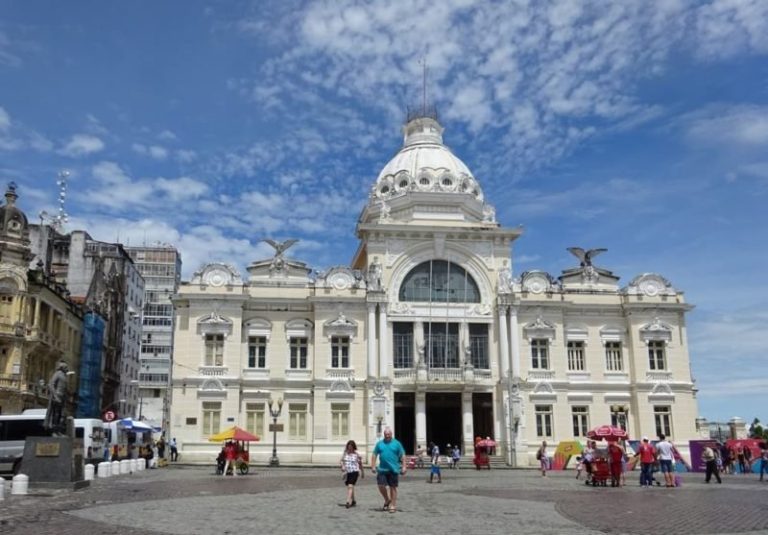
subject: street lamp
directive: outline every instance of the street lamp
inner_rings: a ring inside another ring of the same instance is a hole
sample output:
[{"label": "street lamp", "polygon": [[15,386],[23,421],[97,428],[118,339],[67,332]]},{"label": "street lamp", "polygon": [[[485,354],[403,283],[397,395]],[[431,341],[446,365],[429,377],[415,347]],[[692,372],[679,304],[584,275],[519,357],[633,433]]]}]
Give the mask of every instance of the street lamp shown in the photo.
[{"label": "street lamp", "polygon": [[274,403],[271,396],[268,401],[269,412],[273,420],[272,431],[273,429],[273,447],[272,456],[269,462],[270,466],[279,466],[279,460],[277,455],[276,444],[277,422],[277,418],[280,416],[283,404],[282,398],[278,398],[276,410],[274,407]]}]

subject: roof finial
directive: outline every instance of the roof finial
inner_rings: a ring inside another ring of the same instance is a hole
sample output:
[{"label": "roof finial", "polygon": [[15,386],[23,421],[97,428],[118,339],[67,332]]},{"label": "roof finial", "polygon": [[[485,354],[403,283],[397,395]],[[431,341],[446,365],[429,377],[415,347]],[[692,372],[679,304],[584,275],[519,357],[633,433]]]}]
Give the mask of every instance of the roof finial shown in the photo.
[{"label": "roof finial", "polygon": [[426,54],[422,56],[421,62],[423,73],[423,78],[422,82],[423,86],[422,91],[422,112],[423,116],[426,116],[427,108],[427,65]]}]

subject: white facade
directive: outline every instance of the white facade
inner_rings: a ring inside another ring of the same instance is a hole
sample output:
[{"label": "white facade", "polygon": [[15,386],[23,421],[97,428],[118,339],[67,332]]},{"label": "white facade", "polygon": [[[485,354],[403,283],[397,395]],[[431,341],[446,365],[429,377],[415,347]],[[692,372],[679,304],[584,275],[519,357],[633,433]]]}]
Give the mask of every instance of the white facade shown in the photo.
[{"label": "white facade", "polygon": [[209,461],[219,448],[206,440],[210,434],[236,424],[264,437],[250,452],[256,462],[266,462],[272,453],[268,400],[284,399],[276,448],[282,462],[334,463],[347,439],[354,439],[367,455],[383,425],[391,426],[408,451],[428,442],[460,444],[469,452],[476,436],[491,436],[499,442],[496,453],[512,465],[531,465],[539,442],[581,439],[588,428],[613,421],[626,426],[632,437],[668,430],[682,451],[696,434],[697,407],[690,370],[685,325],[686,306],[682,294],[660,275],[643,274],[621,289],[616,276],[591,262],[599,251],[575,251],[582,263],[558,277],[532,270],[513,280],[511,248],[523,231],[501,227],[480,186],[467,167],[442,143],[442,128],[433,117],[415,117],[404,126],[404,147],[381,171],[358,222],[359,247],[350,267],[337,266],[315,276],[307,266],[284,255],[293,242],[275,243],[275,258],[251,263],[246,281],[230,266],[214,263],[203,267],[189,283],[183,283],[176,297],[175,360],[171,430],[186,460]]}]

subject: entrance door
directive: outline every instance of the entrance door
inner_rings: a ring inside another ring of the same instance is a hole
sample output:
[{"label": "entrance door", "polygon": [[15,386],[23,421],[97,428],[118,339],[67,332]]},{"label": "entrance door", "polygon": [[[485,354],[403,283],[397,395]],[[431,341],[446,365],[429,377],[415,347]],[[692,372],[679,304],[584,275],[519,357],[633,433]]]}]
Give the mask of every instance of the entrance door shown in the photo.
[{"label": "entrance door", "polygon": [[407,454],[414,455],[416,438],[415,427],[415,393],[403,392],[395,392],[395,438],[399,440],[403,446]]},{"label": "entrance door", "polygon": [[473,393],[473,423],[474,427],[473,436],[482,438],[491,437],[498,440],[498,437],[494,437],[493,412],[493,401],[491,393]]},{"label": "entrance door", "polygon": [[447,444],[462,444],[462,426],[461,393],[431,393],[427,392],[426,399],[427,442],[434,442],[439,446],[441,453],[445,453]]}]

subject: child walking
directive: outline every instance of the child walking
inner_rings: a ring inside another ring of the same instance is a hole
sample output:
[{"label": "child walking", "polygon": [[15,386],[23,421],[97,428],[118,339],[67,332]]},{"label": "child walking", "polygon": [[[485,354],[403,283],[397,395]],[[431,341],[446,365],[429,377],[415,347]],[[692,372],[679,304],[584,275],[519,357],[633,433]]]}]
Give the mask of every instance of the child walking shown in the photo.
[{"label": "child walking", "polygon": [[356,441],[350,440],[346,444],[345,449],[340,461],[341,470],[344,474],[344,481],[347,488],[347,493],[346,508],[348,508],[356,506],[355,493],[355,487],[358,477],[364,478],[364,474],[361,457],[357,451]]}]

